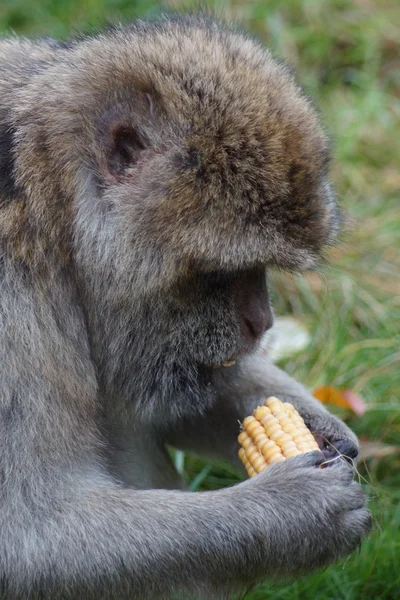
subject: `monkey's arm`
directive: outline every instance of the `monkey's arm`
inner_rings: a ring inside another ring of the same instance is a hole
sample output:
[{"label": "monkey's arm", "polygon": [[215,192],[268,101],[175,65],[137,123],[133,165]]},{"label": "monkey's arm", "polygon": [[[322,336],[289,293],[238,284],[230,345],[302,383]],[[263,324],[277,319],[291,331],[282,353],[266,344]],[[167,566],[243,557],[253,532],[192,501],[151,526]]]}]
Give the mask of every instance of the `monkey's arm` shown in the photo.
[{"label": "monkey's arm", "polygon": [[237,456],[238,447],[237,438],[240,431],[239,423],[269,396],[275,396],[294,405],[303,417],[313,433],[318,435],[321,442],[325,438],[342,452],[355,457],[358,445],[356,436],[342,421],[327,411],[319,401],[314,398],[306,388],[296,381],[265,357],[253,355],[244,359],[231,368],[216,370],[213,381],[218,393],[214,406],[203,417],[190,421],[181,421],[169,435],[168,441],[176,447],[214,458],[221,458],[229,461],[242,470],[242,465]]},{"label": "monkey's arm", "polygon": [[[70,472],[70,483],[59,488],[61,481],[48,481],[45,489],[43,472],[36,472],[36,487],[25,487],[25,504],[13,505],[14,511],[2,525],[0,574],[3,600],[28,598],[46,600],[84,598],[88,600],[166,600],[170,598],[217,599],[235,597],[261,578],[291,576],[323,566],[354,549],[368,530],[370,520],[361,489],[352,479],[352,470],[340,465],[323,471],[315,467],[315,452],[278,468],[273,467],[263,476],[224,490],[202,493],[164,491],[136,491],[121,488],[98,473]],[[301,489],[305,501],[299,502],[295,489]],[[37,505],[31,503],[34,495]]]},{"label": "monkey's arm", "polygon": [[[0,479],[0,584],[2,600],[41,599],[45,600],[81,598],[99,600],[170,597],[173,590],[192,592],[231,589],[234,585],[232,573],[243,581],[250,581],[260,569],[260,562],[251,557],[252,539],[251,510],[241,525],[235,494],[225,492],[205,495],[163,491],[145,492],[123,488],[107,473],[103,442],[98,427],[98,389],[83,318],[67,274],[54,274],[43,282],[27,271],[7,264],[0,271],[1,306],[0,311]],[[249,545],[249,554],[240,556],[237,549]],[[229,522],[237,514],[239,533]],[[223,532],[230,544],[220,543]]]}]

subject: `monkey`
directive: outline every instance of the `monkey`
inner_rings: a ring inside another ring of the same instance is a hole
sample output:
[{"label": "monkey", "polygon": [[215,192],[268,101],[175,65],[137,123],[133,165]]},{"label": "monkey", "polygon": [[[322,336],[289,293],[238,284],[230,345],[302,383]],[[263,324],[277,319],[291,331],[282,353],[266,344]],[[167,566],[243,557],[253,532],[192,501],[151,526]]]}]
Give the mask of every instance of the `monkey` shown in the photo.
[{"label": "monkey", "polygon": [[291,70],[249,35],[215,18],[195,14],[161,17],[113,27],[63,43],[48,39],[30,40],[11,37],[0,41],[0,351],[0,595],[3,600],[130,599],[232,599],[264,579],[292,578],[327,565],[350,553],[370,530],[371,520],[362,488],[353,479],[352,469],[341,461],[319,470],[321,452],[313,452],[272,466],[256,477],[218,491],[190,492],[176,472],[167,445],[238,465],[238,423],[270,394],[294,404],[318,440],[354,460],[359,452],[356,435],[303,387],[259,352],[260,340],[273,323],[267,280],[271,268],[302,272],[324,262],[327,248],[338,239],[342,218],[328,176],[330,148],[316,110],[297,83]]}]

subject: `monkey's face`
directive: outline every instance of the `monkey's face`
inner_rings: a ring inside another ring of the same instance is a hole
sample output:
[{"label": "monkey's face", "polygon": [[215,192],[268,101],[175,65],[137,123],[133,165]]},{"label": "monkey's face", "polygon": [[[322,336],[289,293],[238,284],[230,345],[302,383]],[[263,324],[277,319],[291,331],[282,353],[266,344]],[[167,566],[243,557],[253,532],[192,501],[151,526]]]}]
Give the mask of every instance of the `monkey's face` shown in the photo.
[{"label": "monkey's face", "polygon": [[[272,325],[272,312],[269,303],[265,268],[259,266],[252,269],[231,272],[223,270],[210,272],[194,271],[178,278],[172,286],[143,297],[134,308],[131,316],[125,314],[123,322],[127,336],[121,330],[121,305],[116,305],[111,319],[116,321],[115,331],[119,331],[118,340],[112,339],[112,350],[114,354],[119,343],[121,352],[113,376],[112,387],[122,385],[122,393],[128,398],[135,398],[142,418],[158,418],[164,423],[170,419],[204,410],[213,400],[215,393],[213,382],[218,369],[236,369],[232,366],[243,357],[256,349],[264,332]],[[100,341],[103,349],[106,338],[102,336]]]},{"label": "monkey's face", "polygon": [[[90,165],[91,196],[80,194],[77,221],[81,246],[94,250],[95,272],[103,281],[97,288],[103,290],[108,279],[121,303],[137,315],[137,306],[147,305],[147,314],[159,325],[160,353],[169,352],[177,361],[212,366],[231,360],[253,349],[271,320],[265,281],[265,270],[270,266],[299,271],[313,266],[337,234],[339,215],[327,178],[328,144],[311,103],[304,97],[286,66],[275,62],[267,51],[240,34],[197,19],[166,22],[153,29],[151,24],[125,30],[116,30],[111,38],[89,40],[77,57],[75,88],[87,110],[81,126],[87,144],[76,145],[63,164],[64,171],[74,164]],[[93,258],[87,266],[88,278],[93,276]],[[86,69],[91,58],[94,70]]]}]

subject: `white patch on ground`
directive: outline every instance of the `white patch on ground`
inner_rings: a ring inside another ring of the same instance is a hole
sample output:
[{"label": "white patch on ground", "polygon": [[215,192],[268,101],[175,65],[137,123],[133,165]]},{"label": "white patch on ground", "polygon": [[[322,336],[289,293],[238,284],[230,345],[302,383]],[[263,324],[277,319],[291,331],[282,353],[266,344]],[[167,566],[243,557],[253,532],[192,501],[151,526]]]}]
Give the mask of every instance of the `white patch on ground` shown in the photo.
[{"label": "white patch on ground", "polygon": [[274,326],[264,337],[261,342],[261,352],[266,352],[273,362],[275,362],[292,357],[299,352],[304,350],[309,345],[311,338],[309,333],[304,325],[299,321],[290,317],[276,317],[274,320]]}]

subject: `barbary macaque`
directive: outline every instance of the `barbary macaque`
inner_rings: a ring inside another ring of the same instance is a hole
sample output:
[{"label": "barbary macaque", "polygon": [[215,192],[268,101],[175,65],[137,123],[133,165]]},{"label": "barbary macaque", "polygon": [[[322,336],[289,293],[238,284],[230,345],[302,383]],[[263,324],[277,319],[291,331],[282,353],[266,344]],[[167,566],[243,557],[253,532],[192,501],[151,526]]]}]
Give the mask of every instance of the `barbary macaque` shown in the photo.
[{"label": "barbary macaque", "polygon": [[192,598],[231,599],[264,578],[293,577],[325,566],[352,551],[371,527],[362,489],[354,480],[351,468],[339,460],[327,469],[317,469],[318,451],[269,467],[264,473],[224,490],[192,493],[186,490],[166,451],[166,444],[238,465],[238,423],[270,394],[292,402],[316,436],[350,458],[357,456],[357,441],[353,433],[297,383],[256,350],[272,319],[266,279],[270,268],[302,271],[313,267],[337,236],[341,216],[327,177],[329,145],[314,108],[294,80],[290,70],[253,39],[224,24],[202,16],[180,16],[122,26],[66,43],[9,38],[0,42],[0,383],[0,597],[4,600],[100,600]]}]

